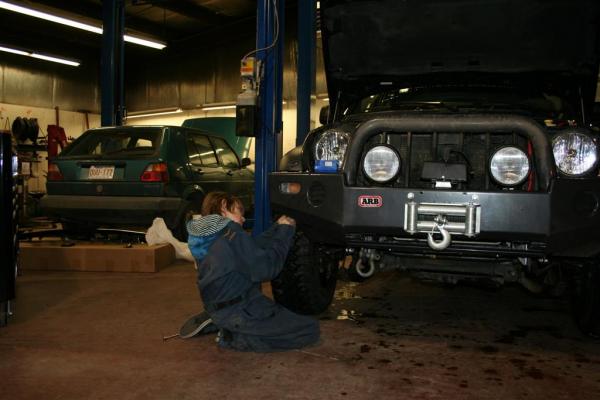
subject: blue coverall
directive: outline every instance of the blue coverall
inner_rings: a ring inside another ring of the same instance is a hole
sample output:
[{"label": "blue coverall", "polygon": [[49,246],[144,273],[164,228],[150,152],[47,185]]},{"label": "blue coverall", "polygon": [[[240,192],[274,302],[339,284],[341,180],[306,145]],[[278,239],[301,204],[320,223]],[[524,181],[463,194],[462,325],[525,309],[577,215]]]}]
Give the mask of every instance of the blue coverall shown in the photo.
[{"label": "blue coverall", "polygon": [[267,352],[300,348],[317,342],[320,334],[318,321],[310,317],[296,314],[263,295],[261,291],[261,283],[275,278],[282,269],[293,239],[295,227],[283,224],[275,224],[258,238],[254,238],[247,234],[240,225],[219,215],[209,215],[188,222],[187,227],[189,235],[188,243],[198,265],[198,277],[197,284],[203,302],[215,325],[228,335],[221,335],[218,342],[221,347],[245,351]]}]

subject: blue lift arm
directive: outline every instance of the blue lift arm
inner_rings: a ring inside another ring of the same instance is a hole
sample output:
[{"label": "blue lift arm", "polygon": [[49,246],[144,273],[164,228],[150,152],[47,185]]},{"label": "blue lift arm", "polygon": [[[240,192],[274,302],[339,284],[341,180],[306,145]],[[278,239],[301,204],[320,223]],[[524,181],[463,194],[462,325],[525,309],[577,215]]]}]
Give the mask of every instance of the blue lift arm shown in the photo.
[{"label": "blue lift arm", "polygon": [[257,49],[262,49],[270,46],[277,36],[277,42],[273,48],[257,52],[257,59],[261,64],[259,99],[259,127],[255,145],[256,156],[255,171],[255,221],[253,234],[258,235],[267,229],[271,223],[271,214],[268,179],[268,174],[276,170],[277,164],[278,151],[282,138],[282,90],[283,68],[284,19],[284,0],[259,0],[257,10]]},{"label": "blue lift arm", "polygon": [[125,5],[124,0],[105,0],[103,3],[103,26],[102,49],[101,72],[101,125],[105,126],[122,125],[124,110],[124,42],[123,37],[124,33]]}]

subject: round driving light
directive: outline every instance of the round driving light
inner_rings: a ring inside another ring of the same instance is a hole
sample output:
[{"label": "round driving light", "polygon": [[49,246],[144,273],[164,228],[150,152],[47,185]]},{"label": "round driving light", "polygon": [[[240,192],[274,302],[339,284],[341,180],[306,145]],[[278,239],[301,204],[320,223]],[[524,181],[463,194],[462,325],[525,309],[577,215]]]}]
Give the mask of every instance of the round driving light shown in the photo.
[{"label": "round driving light", "polygon": [[382,145],[378,145],[370,149],[365,155],[363,163],[363,168],[364,172],[368,178],[376,182],[383,183],[391,180],[398,174],[400,167],[400,159],[396,151],[390,147]]},{"label": "round driving light", "polygon": [[339,160],[341,165],[345,152],[349,142],[349,133],[332,130],[329,130],[322,134],[315,144],[315,160]]},{"label": "round driving light", "polygon": [[490,161],[490,172],[493,178],[500,184],[506,186],[515,186],[523,183],[529,174],[530,166],[528,157],[521,149],[514,147],[504,147],[497,150],[493,155]]},{"label": "round driving light", "polygon": [[596,143],[588,136],[582,133],[574,132],[557,135],[553,141],[553,152],[556,164],[559,170],[566,175],[577,176],[585,174],[592,170],[596,164],[598,156]]}]

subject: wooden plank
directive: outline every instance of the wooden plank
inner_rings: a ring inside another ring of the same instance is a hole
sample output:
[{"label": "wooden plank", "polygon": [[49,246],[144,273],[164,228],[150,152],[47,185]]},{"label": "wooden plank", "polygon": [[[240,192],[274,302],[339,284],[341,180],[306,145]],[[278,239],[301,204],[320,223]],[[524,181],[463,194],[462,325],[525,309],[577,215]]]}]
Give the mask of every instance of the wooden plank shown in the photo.
[{"label": "wooden plank", "polygon": [[137,244],[127,248],[124,244],[105,244],[82,242],[77,242],[72,246],[65,247],[61,241],[40,240],[42,241],[21,242],[19,265],[23,270],[62,270],[108,272],[156,272],[172,263],[175,258],[175,253],[173,248],[170,244],[154,245]]}]

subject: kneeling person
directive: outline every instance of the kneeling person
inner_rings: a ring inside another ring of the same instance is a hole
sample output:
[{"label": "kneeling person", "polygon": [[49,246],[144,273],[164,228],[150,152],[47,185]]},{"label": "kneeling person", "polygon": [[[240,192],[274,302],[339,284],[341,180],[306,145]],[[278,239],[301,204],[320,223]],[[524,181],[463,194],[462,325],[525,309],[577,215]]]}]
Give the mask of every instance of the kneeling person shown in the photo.
[{"label": "kneeling person", "polygon": [[319,324],[315,319],[293,313],[262,294],[261,283],[272,280],[281,272],[295,232],[295,220],[284,215],[268,230],[257,238],[250,237],[242,228],[244,211],[241,201],[236,197],[223,192],[212,192],[207,195],[202,205],[202,217],[190,220],[187,224],[189,246],[198,266],[198,288],[203,302],[214,323],[220,329],[219,346],[244,351],[266,352],[300,348],[317,342],[319,338]]}]

